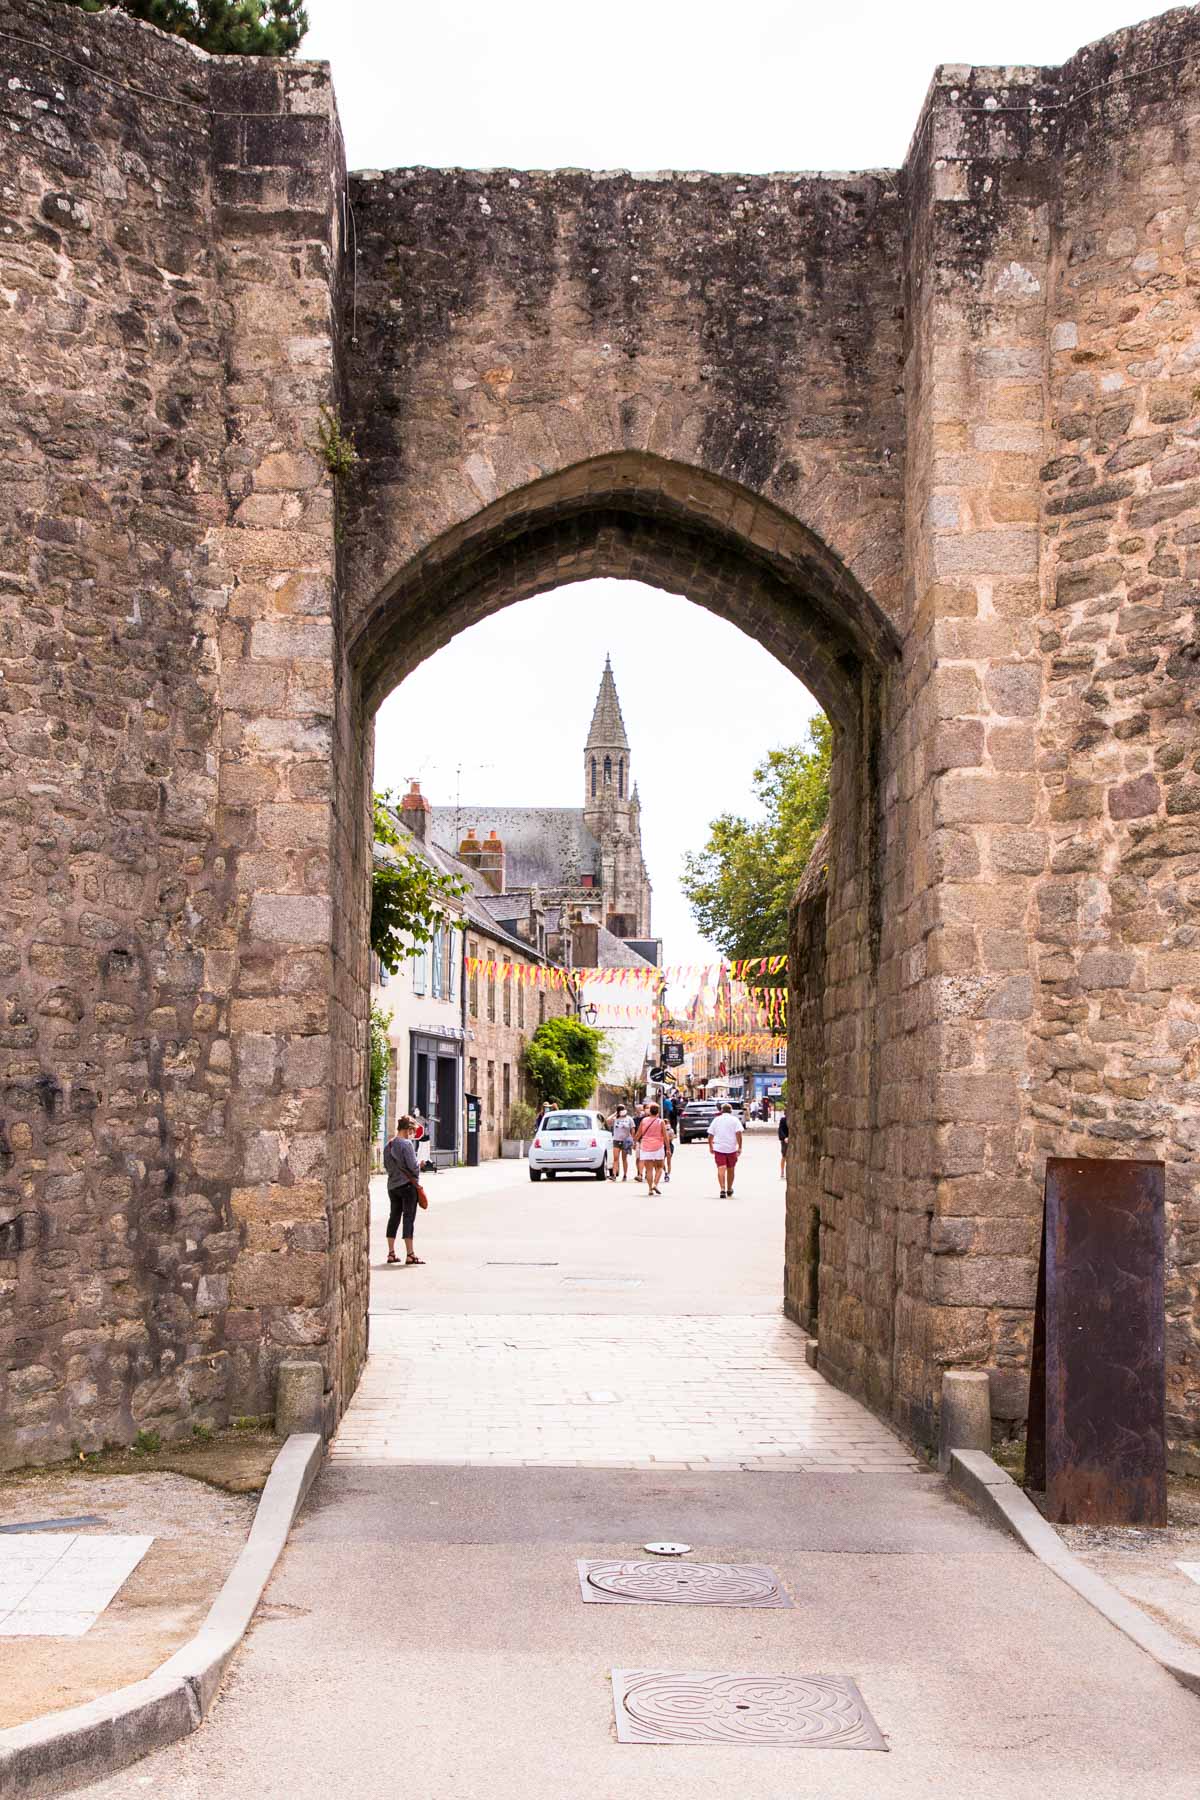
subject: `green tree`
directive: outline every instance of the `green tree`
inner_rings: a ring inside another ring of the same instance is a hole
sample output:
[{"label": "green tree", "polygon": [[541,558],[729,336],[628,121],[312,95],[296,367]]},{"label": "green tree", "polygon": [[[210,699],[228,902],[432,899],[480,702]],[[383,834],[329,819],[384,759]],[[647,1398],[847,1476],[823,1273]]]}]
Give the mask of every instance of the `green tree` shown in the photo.
[{"label": "green tree", "polygon": [[264,56],[289,56],[296,50],[309,27],[303,0],[67,0],[88,13],[99,12],[113,6],[213,53]]},{"label": "green tree", "polygon": [[390,1068],[390,1044],[388,1036],[388,1017],[373,1003],[369,1017],[369,1109],[373,1136],[377,1137],[381,1132],[388,1091]]},{"label": "green tree", "polygon": [[[730,960],[786,953],[788,946],[788,908],[828,812],[832,733],[828,718],[818,713],[810,723],[805,741],[772,751],[753,773],[753,788],[765,816],[753,821],[726,813],[713,821],[704,850],[686,855],[682,885],[699,929]],[[782,976],[762,980],[783,982]]]},{"label": "green tree", "polygon": [[396,803],[390,792],[374,793],[374,833],[377,849],[373,874],[370,946],[384,966],[391,970],[419,952],[442,926],[447,907],[451,907],[470,890],[466,880],[444,874],[417,852],[406,835],[402,835],[394,819]]},{"label": "green tree", "polygon": [[524,1053],[524,1068],[540,1098],[567,1107],[582,1107],[590,1099],[599,1076],[607,1062],[603,1032],[572,1017],[555,1017],[539,1025]]}]

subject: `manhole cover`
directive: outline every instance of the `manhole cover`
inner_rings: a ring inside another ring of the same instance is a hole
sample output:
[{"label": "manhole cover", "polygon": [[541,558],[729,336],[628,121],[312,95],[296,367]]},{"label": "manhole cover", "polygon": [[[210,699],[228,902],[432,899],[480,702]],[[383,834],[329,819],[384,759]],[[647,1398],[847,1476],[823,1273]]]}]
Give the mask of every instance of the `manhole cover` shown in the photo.
[{"label": "manhole cover", "polygon": [[679,1542],[662,1541],[648,1543],[643,1546],[644,1551],[657,1556],[674,1557],[689,1554],[692,1546]]},{"label": "manhole cover", "polygon": [[686,1563],[676,1567],[667,1562],[581,1560],[578,1565],[582,1596],[585,1601],[619,1603],[695,1604],[740,1607],[792,1607],[792,1603],[773,1570],[765,1566]]},{"label": "manhole cover", "polygon": [[618,1742],[627,1743],[672,1744],[715,1743],[887,1751],[887,1746],[854,1683],[846,1677],[762,1675],[705,1672],[683,1673],[655,1670],[618,1670],[612,1676]]}]

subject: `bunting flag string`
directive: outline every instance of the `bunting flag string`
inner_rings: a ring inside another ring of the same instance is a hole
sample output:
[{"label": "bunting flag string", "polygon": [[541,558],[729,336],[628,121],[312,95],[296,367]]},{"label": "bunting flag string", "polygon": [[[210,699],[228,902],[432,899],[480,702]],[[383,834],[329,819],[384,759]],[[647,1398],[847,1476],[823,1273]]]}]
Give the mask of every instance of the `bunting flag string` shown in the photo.
[{"label": "bunting flag string", "polygon": [[713,1031],[688,1031],[678,1035],[685,1049],[706,1048],[727,1052],[772,1053],[787,1044],[786,1037],[765,1033],[745,1033],[729,1034]]},{"label": "bunting flag string", "polygon": [[521,985],[565,989],[570,985],[570,972],[553,965],[515,963],[468,956],[464,960],[467,977],[481,975],[487,980],[514,981]]},{"label": "bunting flag string", "polygon": [[787,992],[782,988],[754,988],[752,977],[786,972],[787,956],[774,956],[710,965],[673,965],[659,968],[648,965],[644,967],[562,968],[557,966],[466,957],[467,974],[482,974],[489,979],[514,980],[529,985],[560,987],[632,986],[656,989],[693,982],[702,989],[743,983],[762,1005]]}]

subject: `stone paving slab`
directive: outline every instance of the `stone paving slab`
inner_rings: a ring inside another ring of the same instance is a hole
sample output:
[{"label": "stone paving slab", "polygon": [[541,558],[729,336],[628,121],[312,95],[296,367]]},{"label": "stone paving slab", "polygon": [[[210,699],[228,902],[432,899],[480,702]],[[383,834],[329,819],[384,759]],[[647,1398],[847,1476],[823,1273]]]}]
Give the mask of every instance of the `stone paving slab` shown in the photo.
[{"label": "stone paving slab", "polygon": [[0,1535],[0,1637],[34,1636],[77,1637],[88,1632],[153,1544],[153,1536],[106,1533],[39,1532]]},{"label": "stone paving slab", "polygon": [[861,1404],[833,1388],[804,1362],[805,1334],[777,1316],[434,1315],[410,1314],[375,1319],[368,1370],[332,1444],[332,1460],[470,1466],[543,1466],[869,1473],[918,1468],[909,1449]]}]

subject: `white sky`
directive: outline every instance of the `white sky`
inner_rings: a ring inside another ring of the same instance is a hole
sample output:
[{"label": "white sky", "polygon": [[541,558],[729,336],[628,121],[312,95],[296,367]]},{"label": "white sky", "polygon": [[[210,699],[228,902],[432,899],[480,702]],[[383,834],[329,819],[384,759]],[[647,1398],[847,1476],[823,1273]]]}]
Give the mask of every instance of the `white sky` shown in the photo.
[{"label": "white sky", "polygon": [[625,581],[592,581],[527,600],[464,632],[417,669],[381,707],[377,720],[376,785],[399,789],[416,776],[433,804],[454,804],[460,759],[464,828],[471,823],[469,804],[573,806],[583,805],[583,752],[606,654],[610,652],[643,810],[643,841],[654,886],[654,924],[668,963],[713,960],[717,954],[698,937],[676,882],[685,850],[704,844],[710,819],[723,810],[747,811],[752,770],[770,746],[795,741],[816,706],[804,688],[772,655],[732,625],[683,599]]},{"label": "white sky", "polygon": [[331,61],[351,167],[446,166],[689,168],[751,171],[893,167],[902,160],[933,70],[941,62],[1058,64],[1084,44],[1165,9],[1139,0],[949,0],[838,0],[817,6],[812,0],[606,0],[598,7],[553,0],[456,0],[453,5],[409,6],[393,0],[307,0],[311,26],[301,54]]},{"label": "white sky", "polygon": [[[777,0],[608,0],[598,9],[551,0],[457,0],[453,7],[408,8],[391,0],[308,0],[312,27],[301,54],[331,61],[351,168],[431,165],[768,171],[896,166],[901,163],[933,70],[941,62],[1058,64],[1083,44],[1163,10],[1134,0],[944,0],[847,0],[824,6]],[[460,759],[463,799],[496,804],[579,805],[581,754],[605,652],[611,650],[644,806],[644,838],[655,886],[655,925],[669,962],[707,959],[676,884],[683,851],[703,843],[710,819],[723,809],[745,810],[751,771],[770,746],[795,740],[814,705],[800,685],[749,638],[687,602],[624,583],[592,583],[524,603],[467,632],[418,670],[380,712],[377,740],[378,784],[396,786],[418,773],[431,800],[450,803]]]}]

